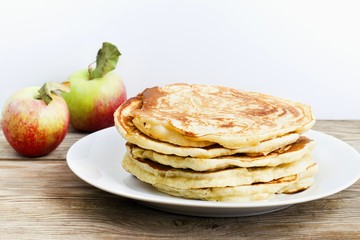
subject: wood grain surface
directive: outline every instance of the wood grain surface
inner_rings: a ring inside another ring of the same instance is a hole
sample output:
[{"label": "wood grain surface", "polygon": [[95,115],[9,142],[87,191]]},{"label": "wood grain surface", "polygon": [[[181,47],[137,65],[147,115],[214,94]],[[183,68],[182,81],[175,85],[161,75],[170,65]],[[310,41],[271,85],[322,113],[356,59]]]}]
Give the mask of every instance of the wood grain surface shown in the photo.
[{"label": "wood grain surface", "polygon": [[[179,215],[158,211],[143,206],[137,202],[102,191],[84,182],[71,172],[65,161],[67,151],[72,144],[87,134],[70,131],[61,145],[50,155],[40,158],[25,158],[15,153],[0,132],[0,239],[356,239],[360,239],[360,185],[359,181],[344,191],[323,199],[295,205],[280,211],[258,216],[231,218],[210,218]],[[360,121],[323,121],[316,122],[315,129],[332,135],[348,143],[360,152]]]}]

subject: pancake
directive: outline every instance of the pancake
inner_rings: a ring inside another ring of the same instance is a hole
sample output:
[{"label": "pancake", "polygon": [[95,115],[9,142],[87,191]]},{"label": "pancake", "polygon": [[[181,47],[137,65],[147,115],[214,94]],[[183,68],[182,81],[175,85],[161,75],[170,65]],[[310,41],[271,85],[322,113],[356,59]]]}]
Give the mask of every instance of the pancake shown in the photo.
[{"label": "pancake", "polygon": [[135,127],[150,138],[165,142],[187,147],[203,147],[217,144],[229,149],[236,149],[255,146],[264,141],[272,139],[291,133],[302,133],[310,129],[315,123],[310,107],[303,104],[259,93],[242,91],[230,88],[215,86],[180,84],[174,84],[161,87],[155,87],[146,89],[136,97],[128,100],[130,104],[123,104],[120,108],[130,107],[132,111],[125,111],[119,110],[125,119],[129,119]]},{"label": "pancake", "polygon": [[160,191],[172,195],[186,198],[216,201],[249,201],[270,199],[278,193],[292,194],[306,189],[314,183],[314,176],[318,167],[311,157],[315,142],[302,135],[316,124],[310,106],[260,93],[242,91],[220,86],[210,86],[194,84],[174,84],[161,87],[148,88],[136,96],[125,101],[114,113],[115,128],[126,141],[126,151],[122,161],[123,168],[141,181],[149,184]]},{"label": "pancake", "polygon": [[205,158],[183,157],[172,155],[168,155],[155,152],[156,151],[141,148],[136,145],[129,143],[125,144],[128,151],[132,158],[145,158],[157,162],[161,164],[170,166],[174,168],[185,169],[191,169],[197,171],[210,171],[223,169],[237,167],[255,167],[274,166],[295,161],[300,159],[307,154],[311,152],[315,145],[315,142],[302,135],[298,140],[281,151],[274,151],[265,156],[250,156],[243,154],[238,154],[218,157],[216,158]]},{"label": "pancake", "polygon": [[171,187],[185,189],[219,187],[225,187],[252,184],[258,182],[267,182],[284,177],[305,171],[307,168],[313,164],[310,155],[306,155],[301,159],[297,161],[283,164],[273,167],[235,168],[231,168],[215,171],[204,171],[202,172],[185,169],[179,169],[160,164],[144,158],[133,158],[130,154],[125,154],[122,164],[125,170],[132,174],[142,181],[153,185],[160,184]]},{"label": "pancake", "polygon": [[180,146],[166,142],[160,141],[152,138],[146,135],[138,129],[136,127],[133,123],[131,113],[136,107],[138,104],[137,98],[131,98],[125,102],[116,110],[114,114],[115,126],[118,131],[125,140],[142,148],[153,150],[159,153],[181,156],[187,156],[203,158],[212,158],[227,155],[232,155],[237,153],[256,154],[260,154],[265,155],[273,151],[284,147],[298,140],[300,133],[291,133],[272,139],[260,142],[257,145],[232,149],[225,148],[217,144],[206,147],[188,147]]},{"label": "pancake", "polygon": [[229,201],[244,202],[266,200],[273,198],[275,194],[286,193],[296,193],[307,189],[314,183],[313,175],[318,171],[318,167],[315,163],[307,168],[304,172],[298,174],[285,177],[264,183],[258,183],[249,185],[245,185],[229,187],[208,188],[192,189],[185,189],[175,188],[160,184],[156,184],[153,186],[160,191],[170,195],[191,199],[197,199],[211,201]]}]

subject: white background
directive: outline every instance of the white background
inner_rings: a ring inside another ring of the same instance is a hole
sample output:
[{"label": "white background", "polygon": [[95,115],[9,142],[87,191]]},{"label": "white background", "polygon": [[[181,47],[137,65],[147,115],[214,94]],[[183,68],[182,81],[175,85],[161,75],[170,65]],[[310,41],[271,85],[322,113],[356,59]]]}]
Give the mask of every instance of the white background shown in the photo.
[{"label": "white background", "polygon": [[122,53],[117,70],[125,83],[129,97],[151,86],[177,82],[198,83],[224,85],[244,90],[261,92],[309,104],[313,107],[315,115],[318,119],[360,119],[360,96],[359,92],[360,66],[360,1],[354,1],[202,1],[196,0],[171,1],[159,0],[155,1],[65,0],[60,1],[44,0],[21,1],[17,0],[6,1],[0,0],[0,101],[1,107],[12,92],[24,87],[40,85],[47,81],[65,81],[70,74],[87,66],[94,61],[97,51],[105,40],[114,43]]}]

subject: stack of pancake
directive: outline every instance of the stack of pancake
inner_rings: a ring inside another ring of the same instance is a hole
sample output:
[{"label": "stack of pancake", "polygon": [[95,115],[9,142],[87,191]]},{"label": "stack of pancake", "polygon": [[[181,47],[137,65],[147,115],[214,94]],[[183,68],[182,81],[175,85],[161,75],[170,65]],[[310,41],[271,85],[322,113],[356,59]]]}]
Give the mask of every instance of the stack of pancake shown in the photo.
[{"label": "stack of pancake", "polygon": [[248,201],[268,199],[279,193],[295,193],[306,189],[313,184],[313,177],[317,170],[317,166],[310,156],[315,142],[302,135],[314,125],[315,121],[309,106],[299,103],[259,93],[242,91],[226,87],[191,84],[174,84],[161,87],[148,88],[136,96],[125,101],[114,114],[116,128],[126,141],[126,152],[123,158],[122,167],[140,180],[150,184],[160,191],[172,195],[187,198],[220,201]]}]

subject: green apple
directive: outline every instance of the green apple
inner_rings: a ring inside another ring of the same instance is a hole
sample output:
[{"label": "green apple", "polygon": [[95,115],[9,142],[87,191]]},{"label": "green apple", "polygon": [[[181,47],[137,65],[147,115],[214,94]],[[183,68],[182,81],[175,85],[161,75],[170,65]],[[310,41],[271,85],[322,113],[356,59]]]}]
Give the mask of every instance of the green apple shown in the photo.
[{"label": "green apple", "polygon": [[37,87],[30,87],[22,89],[10,96],[3,108],[1,126],[5,137],[11,146],[19,153],[25,156],[32,157],[47,155],[55,149],[63,140],[68,130],[70,119],[69,112],[66,103],[62,97],[57,95],[54,91],[70,91],[68,86],[55,83],[46,83],[41,88]]},{"label": "green apple", "polygon": [[61,93],[67,103],[70,113],[70,120],[73,128],[84,131],[91,132],[106,128],[114,125],[114,119],[113,115],[118,106],[126,100],[126,89],[121,79],[114,70],[116,66],[120,53],[114,44],[104,42],[102,47],[98,52],[96,60],[96,68],[92,70],[91,66],[87,69],[76,72],[70,76],[67,80],[70,84],[70,93]]}]

